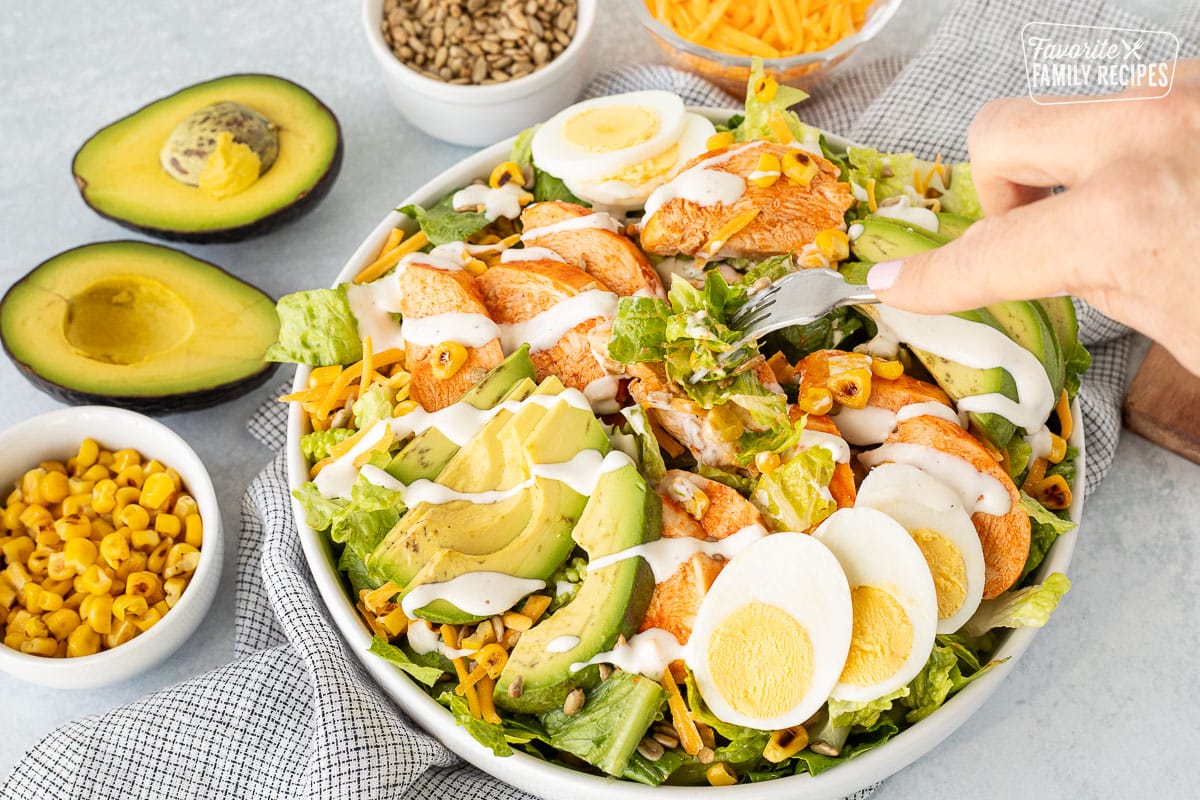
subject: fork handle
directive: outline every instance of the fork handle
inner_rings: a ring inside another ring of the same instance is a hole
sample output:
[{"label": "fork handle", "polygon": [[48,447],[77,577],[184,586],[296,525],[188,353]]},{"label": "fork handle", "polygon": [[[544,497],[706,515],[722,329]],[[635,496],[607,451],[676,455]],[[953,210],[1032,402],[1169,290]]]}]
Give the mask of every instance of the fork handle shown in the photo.
[{"label": "fork handle", "polygon": [[855,305],[864,304],[876,304],[882,302],[868,286],[847,284],[847,289],[840,300],[837,302],[837,306]]}]

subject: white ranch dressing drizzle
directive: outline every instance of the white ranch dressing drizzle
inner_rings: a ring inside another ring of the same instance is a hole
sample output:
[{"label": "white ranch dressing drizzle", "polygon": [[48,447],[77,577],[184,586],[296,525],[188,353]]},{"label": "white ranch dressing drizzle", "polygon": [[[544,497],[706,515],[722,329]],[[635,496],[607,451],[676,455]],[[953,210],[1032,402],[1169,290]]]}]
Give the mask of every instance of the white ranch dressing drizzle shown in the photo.
[{"label": "white ranch dressing drizzle", "polygon": [[534,476],[558,481],[582,496],[592,496],[601,475],[635,464],[623,451],[613,450],[604,456],[598,450],[582,450],[568,461],[552,464],[538,464],[533,466],[531,471]]},{"label": "white ranch dressing drizzle", "polygon": [[860,236],[861,236],[865,229],[861,223],[856,222],[851,224],[847,230],[847,236],[850,241],[854,241]]},{"label": "white ranch dressing drizzle", "polygon": [[410,646],[417,655],[422,655],[435,651],[450,659],[472,655],[472,651],[463,649],[451,648],[441,640],[437,632],[425,620],[414,620],[407,629],[406,636]]},{"label": "white ranch dressing drizzle", "polygon": [[776,170],[755,170],[747,176],[746,180],[750,181],[761,180],[769,178],[777,178],[782,174]]},{"label": "white ranch dressing drizzle", "polygon": [[595,414],[602,415],[616,413],[620,407],[616,399],[616,395],[620,386],[620,376],[606,375],[591,381],[585,386],[583,393],[590,403]]},{"label": "white ranch dressing drizzle", "polygon": [[918,206],[912,206],[910,198],[905,195],[899,195],[894,202],[880,205],[874,213],[875,216],[899,220],[928,230],[934,233],[938,233],[939,227],[939,217],[930,209]]},{"label": "white ranch dressing drizzle", "polygon": [[534,483],[532,479],[524,481],[504,490],[492,490],[477,492],[462,492],[427,479],[419,479],[407,485],[399,481],[383,470],[367,463],[358,472],[371,483],[400,493],[406,506],[411,509],[420,504],[439,505],[457,501],[463,501],[478,505],[489,505],[511,498],[532,487]]},{"label": "white ranch dressing drizzle", "polygon": [[799,439],[799,445],[802,450],[818,447],[828,451],[836,463],[848,463],[850,458],[850,451],[846,440],[836,435],[819,431],[804,429]]},{"label": "white ranch dressing drizzle", "polygon": [[724,153],[701,161],[653,191],[645,203],[645,211],[642,221],[643,225],[665,204],[678,198],[705,207],[719,204],[726,205],[732,204],[742,197],[746,190],[746,180],[737,174],[708,168],[725,163],[738,154],[748,149],[761,146],[762,142],[752,141],[730,149]]},{"label": "white ranch dressing drizzle", "polygon": [[862,409],[842,407],[837,415],[833,418],[846,441],[857,446],[866,446],[880,444],[896,429],[898,423],[921,416],[934,416],[961,426],[962,422],[952,408],[935,401],[907,404],[895,412],[882,408],[869,405]]},{"label": "white ranch dressing drizzle", "polygon": [[482,205],[484,216],[490,222],[502,216],[513,220],[521,215],[520,197],[524,192],[524,188],[513,181],[497,188],[492,188],[484,184],[474,184],[458,191],[453,195],[452,205],[455,210],[474,209]]},{"label": "white ranch dressing drizzle", "polygon": [[367,284],[346,284],[346,298],[356,322],[359,337],[364,339],[369,336],[376,351],[393,348],[404,349],[405,345],[401,325],[391,314],[400,312],[402,296],[398,276],[392,273]]},{"label": "white ranch dressing drizzle", "polygon": [[1011,498],[1007,489],[998,479],[978,470],[965,460],[924,445],[897,442],[886,444],[858,456],[860,463],[869,468],[888,462],[905,463],[921,469],[952,488],[959,494],[968,513],[981,512],[997,516],[1005,515],[1011,508]]},{"label": "white ranch dressing drizzle", "polygon": [[401,606],[407,617],[414,618],[417,610],[439,600],[445,601],[466,613],[477,616],[488,616],[504,612],[511,608],[523,597],[546,586],[543,580],[523,578],[497,572],[482,571],[465,573],[443,582],[417,585],[402,598]]},{"label": "white ranch dressing drizzle", "polygon": [[1040,458],[1048,456],[1052,450],[1053,444],[1051,431],[1044,425],[1034,433],[1025,436],[1024,440],[1031,448],[1030,461]]},{"label": "white ranch dressing drizzle", "polygon": [[487,315],[478,313],[447,312],[423,317],[407,317],[403,320],[402,327],[403,336],[407,342],[420,346],[434,346],[443,342],[453,341],[468,347],[478,348],[502,336],[502,329]]},{"label": "white ranch dressing drizzle", "polygon": [[880,304],[877,308],[878,329],[889,331],[888,339],[904,342],[965,366],[981,369],[1002,368],[1008,371],[1015,381],[1019,400],[1015,402],[998,392],[964,397],[957,403],[959,412],[996,413],[1027,430],[1037,430],[1043,425],[1057,401],[1044,368],[1033,354],[1014,342],[1001,332],[988,326],[951,316],[916,314]]},{"label": "white ranch dressing drizzle", "polygon": [[542,247],[527,247],[520,248],[510,248],[503,251],[500,257],[500,261],[505,264],[524,261],[539,260],[549,260],[566,263],[564,259],[552,250]]},{"label": "white ranch dressing drizzle", "polygon": [[578,216],[540,227],[524,230],[522,234],[522,241],[526,242],[552,234],[567,231],[596,228],[618,233],[622,230],[622,225],[612,216],[605,212],[594,212],[590,214]]},{"label": "white ranch dressing drizzle", "polygon": [[570,672],[576,672],[592,664],[606,663],[632,674],[641,674],[658,681],[673,660],[687,660],[691,648],[679,644],[672,632],[659,628],[651,628],[630,637],[624,644],[618,643],[614,649],[599,653],[587,661],[571,663]]},{"label": "white ranch dressing drizzle", "polygon": [[581,640],[580,637],[571,635],[565,635],[554,638],[545,646],[547,651],[553,653],[561,653],[568,652],[578,646]]},{"label": "white ranch dressing drizzle", "polygon": [[355,459],[378,443],[389,429],[398,440],[435,427],[452,442],[460,447],[464,445],[492,418],[503,411],[517,412],[524,404],[537,404],[549,409],[558,403],[565,403],[581,410],[591,411],[587,398],[576,389],[566,389],[556,395],[533,395],[521,401],[506,401],[488,409],[478,409],[467,403],[457,403],[431,413],[418,407],[402,416],[376,422],[349,451],[325,466],[313,481],[323,497],[349,498],[358,472],[354,464]]},{"label": "white ranch dressing drizzle", "polygon": [[464,242],[450,242],[433,248],[428,253],[418,252],[408,254],[401,259],[397,268],[397,274],[411,264],[418,264],[446,271],[461,271],[470,257],[469,251]]},{"label": "white ranch dressing drizzle", "polygon": [[662,538],[591,560],[588,565],[589,572],[629,558],[640,557],[645,559],[651,568],[657,584],[668,580],[682,564],[698,553],[721,557],[728,561],[768,534],[764,526],[752,524],[719,541],[708,541],[691,537]]},{"label": "white ranch dressing drizzle", "polygon": [[931,416],[941,418],[962,428],[963,422],[953,409],[946,405],[935,401],[908,404],[900,408],[895,415],[897,424],[921,416]]},{"label": "white ranch dressing drizzle", "polygon": [[612,319],[616,314],[618,301],[616,293],[594,289],[579,293],[563,300],[523,322],[499,325],[502,348],[506,354],[515,351],[521,344],[528,343],[532,353],[552,348],[568,332],[585,321],[596,318]]}]

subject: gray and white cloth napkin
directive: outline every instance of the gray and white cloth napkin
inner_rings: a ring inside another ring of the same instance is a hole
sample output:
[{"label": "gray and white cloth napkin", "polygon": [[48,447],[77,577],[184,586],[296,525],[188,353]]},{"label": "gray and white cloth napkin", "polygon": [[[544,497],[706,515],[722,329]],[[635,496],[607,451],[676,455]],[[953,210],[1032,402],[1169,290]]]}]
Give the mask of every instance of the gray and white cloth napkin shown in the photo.
[{"label": "gray and white cloth napkin", "polygon": [[[9,800],[180,798],[498,798],[520,800],[528,796],[466,764],[407,719],[364,671],[325,613],[302,553],[288,497],[283,448],[286,412],[283,404],[271,402],[253,418],[249,430],[278,455],[245,492],[236,584],[235,661],[123,707],[61,726],[28,752],[0,786],[0,797]],[[807,121],[876,148],[960,160],[966,157],[964,134],[970,119],[987,99],[1026,91],[1019,35],[1021,25],[1036,20],[1135,28],[1156,27],[1095,0],[1044,1],[968,0],[952,10],[926,46],[906,66],[894,59],[851,69],[825,83],[800,112]],[[1082,306],[1082,335],[1096,359],[1081,394],[1088,440],[1088,487],[1094,489],[1111,463],[1120,427],[1119,407],[1129,355],[1128,330]],[[603,75],[587,90],[590,96],[651,87],[672,89],[692,104],[737,106],[732,99],[692,76],[665,68],[642,66]],[[1200,31],[1200,11],[1194,9],[1176,33]],[[1184,53],[1197,52],[1195,39],[1184,39]],[[876,788],[867,786],[852,797],[863,800]]]}]

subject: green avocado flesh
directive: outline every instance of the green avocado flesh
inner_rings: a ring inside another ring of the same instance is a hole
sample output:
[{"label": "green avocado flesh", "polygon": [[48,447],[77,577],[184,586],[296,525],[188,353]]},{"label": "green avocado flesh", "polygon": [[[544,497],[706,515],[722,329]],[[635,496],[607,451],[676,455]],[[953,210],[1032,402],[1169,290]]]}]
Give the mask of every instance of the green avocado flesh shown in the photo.
[{"label": "green avocado flesh", "polygon": [[[73,164],[74,177],[85,202],[97,212],[125,226],[162,238],[195,242],[232,241],[259,234],[310,209],[328,191],[340,167],[343,147],[340,129],[335,115],[304,87],[268,74],[233,75],[197,84],[160,99],[96,132],[77,152]],[[160,164],[160,152],[178,125],[192,114],[216,103],[237,103],[265,117],[277,130],[278,152],[274,161],[253,184],[239,193],[218,200],[170,175]]]},{"label": "green avocado flesh", "polygon": [[0,302],[0,331],[6,351],[35,385],[66,402],[104,402],[145,411],[173,411],[206,406],[231,398],[261,384],[276,368],[262,357],[279,334],[273,299],[218,267],[171,248],[141,242],[117,241],[89,245],[64,252],[39,265],[15,284]]},{"label": "green avocado flesh", "polygon": [[[495,686],[495,705],[515,712],[538,713],[561,707],[568,693],[578,686],[589,690],[600,682],[598,665],[572,671],[572,667],[614,647],[619,637],[632,637],[644,616],[655,585],[654,576],[647,562],[641,556],[622,559],[588,572],[574,599],[521,636]],[[593,560],[660,538],[662,505],[633,465],[603,474],[572,536]],[[563,636],[577,637],[579,642],[566,652],[551,652],[549,643]],[[515,698],[509,690],[519,677],[523,689]]]}]

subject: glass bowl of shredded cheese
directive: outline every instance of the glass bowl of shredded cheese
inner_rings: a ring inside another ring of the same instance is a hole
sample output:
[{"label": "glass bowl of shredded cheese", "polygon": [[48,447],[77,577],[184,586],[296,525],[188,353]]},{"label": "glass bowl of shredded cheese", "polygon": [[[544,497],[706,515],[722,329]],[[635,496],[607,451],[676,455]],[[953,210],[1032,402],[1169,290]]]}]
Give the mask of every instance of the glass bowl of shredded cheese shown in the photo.
[{"label": "glass bowl of shredded cheese", "polygon": [[903,0],[629,0],[638,19],[677,66],[702,76],[738,97],[743,97],[753,56],[762,58],[765,70],[782,83],[809,89],[819,83],[833,68],[880,31],[898,9]]}]

